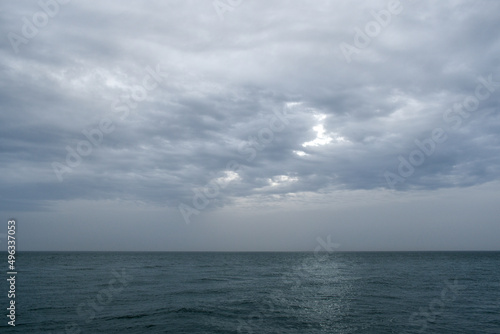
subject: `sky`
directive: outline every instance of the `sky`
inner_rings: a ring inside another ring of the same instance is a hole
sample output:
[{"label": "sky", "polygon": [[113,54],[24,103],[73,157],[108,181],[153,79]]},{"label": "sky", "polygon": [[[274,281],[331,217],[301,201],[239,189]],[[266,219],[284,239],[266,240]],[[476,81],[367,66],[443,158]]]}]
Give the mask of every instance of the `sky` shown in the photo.
[{"label": "sky", "polygon": [[346,251],[499,250],[500,103],[500,1],[259,1],[237,0],[193,1],[102,1],[98,2],[42,0],[3,3],[0,13],[0,219],[6,222],[0,236],[4,246],[8,219],[16,218],[18,250],[97,251],[312,251],[316,249]]}]

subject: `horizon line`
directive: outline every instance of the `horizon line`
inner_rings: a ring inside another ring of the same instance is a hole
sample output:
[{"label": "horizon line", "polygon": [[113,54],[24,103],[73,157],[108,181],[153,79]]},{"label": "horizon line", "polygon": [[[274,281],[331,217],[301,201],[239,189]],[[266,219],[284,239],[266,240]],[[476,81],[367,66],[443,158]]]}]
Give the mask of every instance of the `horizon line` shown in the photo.
[{"label": "horizon line", "polygon": [[[87,252],[112,253],[110,252],[119,253],[315,253],[317,251],[305,250],[17,250],[16,253],[31,252],[77,252],[82,253]],[[428,252],[500,252],[500,248],[496,250],[338,250],[330,252],[326,251],[321,251],[317,252],[322,254],[345,253],[386,253],[393,252],[391,253]],[[7,249],[1,252],[7,253]]]}]

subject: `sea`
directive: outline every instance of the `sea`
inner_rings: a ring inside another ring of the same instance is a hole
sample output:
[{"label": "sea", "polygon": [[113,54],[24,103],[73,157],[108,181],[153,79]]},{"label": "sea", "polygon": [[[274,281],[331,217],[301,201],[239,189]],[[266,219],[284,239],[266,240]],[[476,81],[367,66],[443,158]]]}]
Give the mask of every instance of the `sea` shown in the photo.
[{"label": "sea", "polygon": [[329,253],[295,252],[22,252],[16,255],[15,308],[15,326],[10,325],[8,292],[11,287],[6,264],[0,286],[1,319],[0,333],[135,333],[139,334],[150,333],[301,333],[500,333],[500,252],[335,252]]}]

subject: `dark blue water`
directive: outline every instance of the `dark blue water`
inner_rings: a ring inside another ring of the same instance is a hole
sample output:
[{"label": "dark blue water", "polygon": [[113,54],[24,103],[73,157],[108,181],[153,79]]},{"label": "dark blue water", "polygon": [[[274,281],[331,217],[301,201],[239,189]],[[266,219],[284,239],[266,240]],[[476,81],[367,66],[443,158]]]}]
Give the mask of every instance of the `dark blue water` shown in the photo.
[{"label": "dark blue water", "polygon": [[0,333],[288,333],[500,333],[500,252],[344,253],[339,252],[319,257],[311,253],[20,253],[17,259],[18,272],[16,286],[16,328],[7,325],[8,287],[5,278],[0,285],[2,310]]}]

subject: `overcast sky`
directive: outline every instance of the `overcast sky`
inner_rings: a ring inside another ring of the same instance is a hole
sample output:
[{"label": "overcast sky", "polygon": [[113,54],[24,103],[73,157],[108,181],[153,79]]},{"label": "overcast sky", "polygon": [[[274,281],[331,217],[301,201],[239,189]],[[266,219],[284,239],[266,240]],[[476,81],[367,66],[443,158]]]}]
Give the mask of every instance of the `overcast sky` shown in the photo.
[{"label": "overcast sky", "polygon": [[0,13],[0,137],[0,219],[17,218],[19,249],[30,250],[312,250],[329,236],[341,246],[337,250],[498,250],[500,170],[500,37],[500,1],[255,1],[243,0],[191,1],[102,1],[98,2],[41,0],[3,3]]}]

